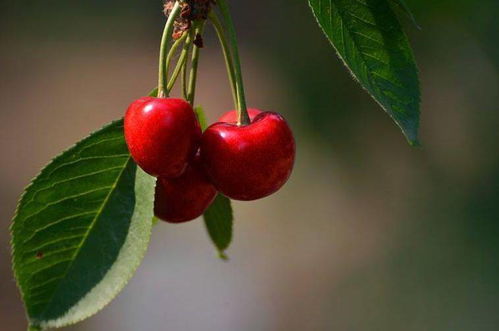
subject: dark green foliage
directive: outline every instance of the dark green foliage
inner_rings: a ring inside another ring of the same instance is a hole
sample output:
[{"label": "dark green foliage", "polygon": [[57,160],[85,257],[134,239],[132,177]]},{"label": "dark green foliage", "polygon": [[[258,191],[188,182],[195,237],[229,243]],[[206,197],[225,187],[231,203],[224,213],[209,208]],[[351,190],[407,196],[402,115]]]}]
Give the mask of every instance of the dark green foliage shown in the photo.
[{"label": "dark green foliage", "polygon": [[227,259],[227,258],[224,252],[230,245],[232,239],[233,223],[233,213],[230,199],[229,199],[222,195],[218,194],[214,202],[213,203],[204,214],[205,225],[212,240],[216,246],[222,259]]},{"label": "dark green foliage", "polygon": [[409,43],[392,9],[388,0],[308,0],[319,24],[343,61],[350,70],[352,74],[394,120],[402,130],[410,143],[414,145],[418,144],[420,93],[419,87],[418,72]]},{"label": "dark green foliage", "polygon": [[154,179],[138,169],[129,154],[123,136],[123,121],[117,121],[93,134],[56,158],[48,165],[26,190],[19,204],[12,226],[12,237],[14,270],[27,310],[32,325],[45,327],[71,324],[96,312],[109,302],[127,282],[140,262],[149,240],[151,226]]}]

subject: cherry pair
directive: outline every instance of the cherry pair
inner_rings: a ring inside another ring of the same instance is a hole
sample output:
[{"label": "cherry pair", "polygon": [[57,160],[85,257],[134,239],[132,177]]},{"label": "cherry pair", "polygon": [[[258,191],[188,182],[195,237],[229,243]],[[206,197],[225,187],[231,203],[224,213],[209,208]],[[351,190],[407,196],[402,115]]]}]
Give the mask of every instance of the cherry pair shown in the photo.
[{"label": "cherry pair", "polygon": [[251,124],[238,126],[236,111],[228,112],[202,134],[194,112],[188,103],[181,99],[145,97],[133,102],[125,115],[125,136],[131,155],[139,166],[148,173],[158,177],[156,190],[155,215],[168,222],[178,223],[188,221],[198,217],[210,206],[218,191],[231,199],[248,201],[263,198],[279,190],[289,178],[293,167],[295,155],[295,144],[292,132],[283,117],[276,113],[249,109]]}]

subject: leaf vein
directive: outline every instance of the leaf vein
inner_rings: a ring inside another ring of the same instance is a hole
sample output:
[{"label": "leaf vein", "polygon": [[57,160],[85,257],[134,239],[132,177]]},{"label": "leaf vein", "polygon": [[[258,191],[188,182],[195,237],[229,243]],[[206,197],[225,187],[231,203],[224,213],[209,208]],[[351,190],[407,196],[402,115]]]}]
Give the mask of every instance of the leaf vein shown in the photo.
[{"label": "leaf vein", "polygon": [[48,203],[42,208],[26,217],[25,218],[25,222],[27,222],[29,218],[30,219],[38,215],[42,212],[50,207],[51,207],[60,203],[63,202],[74,199],[83,197],[83,196],[91,194],[100,191],[109,189],[113,186],[105,186],[107,187],[103,187],[95,189],[94,189],[84,192],[79,193],[75,195],[66,197],[62,199],[61,199]]},{"label": "leaf vein", "polygon": [[67,220],[73,219],[78,217],[83,216],[94,214],[98,211],[88,211],[90,212],[85,212],[64,217],[50,223],[42,227],[35,230],[30,237],[23,241],[23,245],[29,242],[36,234],[40,232]]}]

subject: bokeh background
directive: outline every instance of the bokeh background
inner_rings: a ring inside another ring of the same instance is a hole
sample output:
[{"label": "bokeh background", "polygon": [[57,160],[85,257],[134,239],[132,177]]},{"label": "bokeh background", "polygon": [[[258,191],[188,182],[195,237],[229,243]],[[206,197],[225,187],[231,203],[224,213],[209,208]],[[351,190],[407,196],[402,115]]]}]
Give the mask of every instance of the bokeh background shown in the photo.
[{"label": "bokeh background", "polygon": [[[232,1],[240,37],[249,104],[285,114],[297,135],[298,157],[293,178],[279,194],[255,203],[235,203],[235,235],[228,264],[218,260],[200,220],[181,226],[161,224],[155,228],[150,249],[141,267],[122,294],[98,315],[66,330],[179,330],[256,331],[277,330],[499,330],[499,277],[499,29],[497,0],[408,0],[423,30],[419,31],[403,18],[420,66],[423,97],[421,131],[422,149],[410,148],[395,125],[347,73],[315,23],[305,0]],[[155,84],[158,45],[163,23],[161,1],[111,0],[62,1],[1,1],[0,10],[0,331],[18,331],[26,328],[22,304],[11,272],[8,228],[19,194],[45,163],[58,153],[103,124],[120,117],[132,100],[147,93]],[[211,28],[202,57],[197,102],[205,107],[211,120],[232,107],[223,61]]]}]

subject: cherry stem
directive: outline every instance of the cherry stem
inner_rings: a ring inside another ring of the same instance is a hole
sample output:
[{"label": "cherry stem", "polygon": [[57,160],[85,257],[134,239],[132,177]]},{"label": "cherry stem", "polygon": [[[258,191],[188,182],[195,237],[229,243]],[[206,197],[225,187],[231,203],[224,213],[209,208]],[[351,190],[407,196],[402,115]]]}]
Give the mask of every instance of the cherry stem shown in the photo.
[{"label": "cherry stem", "polygon": [[188,57],[191,52],[192,47],[195,36],[194,28],[189,31],[189,37],[191,42],[187,45],[185,63],[182,65],[181,70],[182,91],[183,98],[187,100],[188,96],[188,88],[187,83],[188,85],[187,76],[187,67]]},{"label": "cherry stem", "polygon": [[[199,61],[200,51],[200,47],[194,44],[191,61],[191,65],[190,74],[187,91],[187,100],[193,107],[195,96],[196,85],[197,79],[197,74]],[[194,29],[194,40],[198,34],[202,36],[204,29],[204,22],[200,23],[195,23],[193,27]]]},{"label": "cherry stem", "polygon": [[235,28],[230,12],[228,4],[226,0],[218,0],[217,3],[220,9],[225,25],[228,30],[230,38],[230,43],[232,50],[233,59],[234,63],[233,67],[235,76],[237,94],[238,96],[237,100],[238,126],[250,124],[250,119],[247,111],[241,66],[240,60],[236,33]]},{"label": "cherry stem", "polygon": [[163,98],[168,97],[167,84],[167,77],[168,73],[167,62],[167,57],[170,39],[173,32],[175,20],[181,10],[180,3],[177,1],[174,5],[165,25],[162,37],[160,49],[159,64],[158,87],[158,97]]},{"label": "cherry stem", "polygon": [[226,68],[228,75],[234,102],[237,108],[238,102],[238,95],[235,80],[234,64],[233,63],[232,55],[230,52],[228,44],[223,27],[218,17],[214,12],[215,11],[210,11],[209,16],[208,16],[215,30],[222,48],[222,53],[223,53],[226,65]]},{"label": "cherry stem", "polygon": [[[187,78],[187,62],[181,69],[182,90],[183,98],[187,100],[188,95]],[[190,51],[190,46],[188,51],[189,53]]]},{"label": "cherry stem", "polygon": [[[173,71],[167,86],[167,90],[168,94],[170,93],[175,84],[182,69],[185,65],[187,61],[187,57],[190,45],[192,41],[191,33],[187,32],[182,35],[182,37],[177,41],[185,41],[180,55],[176,65]],[[169,56],[173,57],[173,53],[176,51],[175,44],[171,50]]]}]

